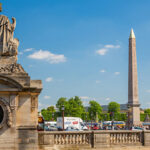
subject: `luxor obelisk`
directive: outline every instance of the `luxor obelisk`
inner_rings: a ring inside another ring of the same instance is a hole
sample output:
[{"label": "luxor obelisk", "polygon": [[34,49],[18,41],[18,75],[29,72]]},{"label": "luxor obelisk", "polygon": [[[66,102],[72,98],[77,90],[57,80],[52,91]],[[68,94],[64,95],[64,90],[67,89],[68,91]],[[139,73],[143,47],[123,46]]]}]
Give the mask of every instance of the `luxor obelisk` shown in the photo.
[{"label": "luxor obelisk", "polygon": [[131,29],[129,40],[129,66],[128,83],[128,102],[129,112],[129,116],[130,126],[135,125],[139,125],[140,123],[140,106],[138,96],[138,85],[137,70],[137,66],[136,49],[136,40],[135,35],[133,31],[133,29]]}]

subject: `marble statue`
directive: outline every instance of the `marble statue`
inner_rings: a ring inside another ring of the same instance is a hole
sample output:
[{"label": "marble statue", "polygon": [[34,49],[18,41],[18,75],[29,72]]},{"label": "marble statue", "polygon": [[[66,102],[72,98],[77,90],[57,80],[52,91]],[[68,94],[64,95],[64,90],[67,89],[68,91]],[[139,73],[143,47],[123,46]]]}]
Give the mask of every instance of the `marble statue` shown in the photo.
[{"label": "marble statue", "polygon": [[18,52],[19,40],[17,38],[13,38],[14,32],[16,25],[16,19],[14,18],[12,18],[12,24],[9,20],[8,17],[4,16],[5,15],[0,15],[0,56],[16,56]]}]

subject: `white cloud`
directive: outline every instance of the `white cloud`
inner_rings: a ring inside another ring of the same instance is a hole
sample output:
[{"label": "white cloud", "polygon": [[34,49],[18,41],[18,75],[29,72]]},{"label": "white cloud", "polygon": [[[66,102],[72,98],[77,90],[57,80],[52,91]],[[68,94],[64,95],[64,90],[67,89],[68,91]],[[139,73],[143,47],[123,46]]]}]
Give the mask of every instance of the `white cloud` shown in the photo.
[{"label": "white cloud", "polygon": [[53,80],[53,78],[52,77],[48,77],[48,79],[47,77],[45,81],[48,82],[52,82]]},{"label": "white cloud", "polygon": [[118,75],[120,74],[120,72],[116,72],[113,74]]},{"label": "white cloud", "polygon": [[120,45],[106,45],[103,47],[108,48],[120,48]]},{"label": "white cloud", "polygon": [[45,99],[50,99],[50,96],[45,95],[44,98]]},{"label": "white cloud", "polygon": [[110,99],[109,97],[104,100],[108,101],[110,100]]},{"label": "white cloud", "polygon": [[31,59],[43,60],[47,61],[52,64],[56,64],[59,63],[66,62],[66,58],[63,54],[57,55],[59,54],[54,54],[49,51],[48,51],[41,50],[37,51],[27,57]]},{"label": "white cloud", "polygon": [[103,70],[100,70],[101,73],[105,73],[107,71]]},{"label": "white cloud", "polygon": [[106,54],[108,50],[104,48],[100,49],[95,52],[100,55],[105,55]]},{"label": "white cloud", "polygon": [[35,48],[28,48],[23,51],[25,52],[29,52],[33,50]]},{"label": "white cloud", "polygon": [[81,96],[80,99],[85,100],[89,100],[91,98],[87,96]]},{"label": "white cloud", "polygon": [[105,55],[109,50],[110,49],[116,49],[120,48],[120,45],[113,45],[107,44],[109,45],[104,45],[104,47],[96,51],[97,54],[101,55]]},{"label": "white cloud", "polygon": [[100,84],[100,80],[96,80],[97,85],[99,82]]}]

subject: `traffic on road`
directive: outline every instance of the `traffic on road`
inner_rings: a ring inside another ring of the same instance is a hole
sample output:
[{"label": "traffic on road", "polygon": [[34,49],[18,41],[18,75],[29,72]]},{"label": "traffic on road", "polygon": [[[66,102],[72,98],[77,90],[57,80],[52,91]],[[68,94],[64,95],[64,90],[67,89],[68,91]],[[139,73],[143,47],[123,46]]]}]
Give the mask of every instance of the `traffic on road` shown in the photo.
[{"label": "traffic on road", "polygon": [[95,123],[97,122],[84,122],[81,118],[77,117],[59,117],[58,116],[57,121],[44,121],[43,117],[41,115],[38,119],[38,128],[37,126],[38,131],[82,131],[99,130],[146,130],[146,128],[142,126],[138,126],[128,127],[124,121],[106,121]]}]

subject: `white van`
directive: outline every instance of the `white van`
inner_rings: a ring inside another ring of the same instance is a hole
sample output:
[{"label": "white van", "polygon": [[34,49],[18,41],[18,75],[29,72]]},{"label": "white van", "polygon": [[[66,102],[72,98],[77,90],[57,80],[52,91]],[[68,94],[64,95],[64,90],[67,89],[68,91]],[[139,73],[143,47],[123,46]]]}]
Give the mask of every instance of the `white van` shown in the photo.
[{"label": "white van", "polygon": [[[64,117],[64,130],[65,130],[70,127],[71,127],[78,130],[87,130],[88,129],[84,124],[82,119],[78,117]],[[57,128],[61,130],[63,129],[63,118],[62,117],[58,117],[57,120]]]}]

